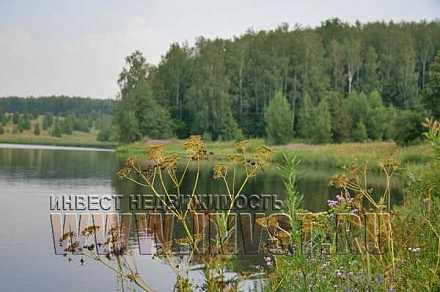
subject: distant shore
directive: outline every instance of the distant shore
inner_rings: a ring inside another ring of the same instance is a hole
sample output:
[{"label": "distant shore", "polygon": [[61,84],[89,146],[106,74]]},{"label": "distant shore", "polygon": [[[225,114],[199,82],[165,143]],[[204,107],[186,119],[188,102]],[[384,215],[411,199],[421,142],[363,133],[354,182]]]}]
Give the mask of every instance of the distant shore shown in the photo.
[{"label": "distant shore", "polygon": [[19,133],[21,134],[6,134],[0,135],[0,144],[27,144],[38,145],[61,146],[83,147],[100,148],[109,148],[113,149],[117,147],[118,143],[108,142],[101,142],[96,140],[96,134],[75,132],[71,135],[64,135],[61,137],[53,137],[46,135],[37,136],[35,135]]}]

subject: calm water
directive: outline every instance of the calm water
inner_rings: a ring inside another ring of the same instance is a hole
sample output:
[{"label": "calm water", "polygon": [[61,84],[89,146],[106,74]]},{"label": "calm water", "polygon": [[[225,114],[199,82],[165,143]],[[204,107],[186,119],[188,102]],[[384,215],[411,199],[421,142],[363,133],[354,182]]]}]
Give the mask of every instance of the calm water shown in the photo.
[{"label": "calm water", "polygon": [[[77,194],[98,195],[141,193],[145,191],[117,178],[115,174],[122,162],[114,152],[70,147],[46,147],[0,144],[0,197],[2,201],[0,216],[2,224],[0,231],[0,291],[116,291],[118,286],[114,275],[99,264],[88,262],[82,267],[77,260],[69,262],[63,257],[54,255],[52,234],[49,217],[49,198],[51,194],[60,195],[73,195]],[[327,199],[333,198],[337,192],[328,186],[328,178],[339,171],[326,169],[302,169],[299,178],[299,189],[304,195],[304,207],[311,210],[325,210]],[[174,285],[175,275],[167,264],[144,255],[136,257],[138,270],[151,286],[160,291],[171,291]],[[269,170],[251,182],[244,192],[246,194],[277,194],[282,198],[284,194],[282,183],[276,172]],[[211,182],[212,172],[207,168],[202,173],[199,192],[207,193],[219,191],[219,186]],[[259,257],[247,257],[239,260],[237,264],[247,269],[261,262]],[[383,181],[375,177],[371,186],[381,190]],[[191,275],[195,282],[202,278],[202,272],[194,271]],[[400,195],[400,190],[397,184],[392,191],[396,194]],[[136,248],[136,241],[132,239],[130,246]]]}]

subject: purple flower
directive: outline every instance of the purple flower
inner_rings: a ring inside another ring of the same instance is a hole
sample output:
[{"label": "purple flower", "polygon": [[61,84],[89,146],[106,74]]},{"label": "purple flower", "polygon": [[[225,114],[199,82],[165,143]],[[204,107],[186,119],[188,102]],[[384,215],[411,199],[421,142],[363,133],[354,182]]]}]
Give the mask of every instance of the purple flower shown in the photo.
[{"label": "purple flower", "polygon": [[332,200],[328,200],[327,202],[329,207],[335,207],[338,203],[338,201]]}]

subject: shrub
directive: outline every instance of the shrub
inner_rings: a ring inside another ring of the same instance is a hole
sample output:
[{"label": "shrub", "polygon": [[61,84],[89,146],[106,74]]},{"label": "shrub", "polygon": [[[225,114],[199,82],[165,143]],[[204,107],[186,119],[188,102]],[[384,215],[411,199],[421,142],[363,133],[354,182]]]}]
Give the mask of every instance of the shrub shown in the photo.
[{"label": "shrub", "polygon": [[422,125],[423,119],[422,115],[416,112],[410,111],[399,111],[396,116],[393,123],[393,139],[397,144],[402,146],[410,144],[420,139],[424,130]]},{"label": "shrub", "polygon": [[36,123],[34,129],[34,135],[38,135],[36,136],[40,135],[40,130],[39,123]]},{"label": "shrub", "polygon": [[100,130],[97,136],[97,140],[102,142],[109,141],[110,141],[111,135],[111,129],[109,128],[104,128]]}]

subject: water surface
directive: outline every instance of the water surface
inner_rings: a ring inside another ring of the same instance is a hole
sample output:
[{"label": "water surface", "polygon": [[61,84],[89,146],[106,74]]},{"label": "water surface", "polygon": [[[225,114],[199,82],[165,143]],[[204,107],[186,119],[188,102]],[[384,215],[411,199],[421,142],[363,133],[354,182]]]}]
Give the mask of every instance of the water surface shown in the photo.
[{"label": "water surface", "polygon": [[[55,255],[49,217],[49,196],[54,195],[73,195],[77,194],[98,195],[145,193],[143,189],[130,183],[121,181],[115,174],[123,162],[115,153],[104,149],[86,149],[74,147],[66,147],[4,144],[0,144],[0,190],[1,208],[0,217],[2,224],[0,231],[0,291],[116,291],[118,284],[113,274],[98,264],[89,261],[83,266],[76,260],[69,262],[64,257]],[[328,185],[329,178],[340,170],[319,169],[300,169],[298,188],[304,195],[303,207],[314,211],[326,209],[326,201],[338,193]],[[161,291],[171,291],[176,277],[170,267],[165,263],[148,256],[136,256],[138,270],[151,286]],[[282,182],[274,169],[265,172],[250,182],[243,194],[276,194],[282,199],[285,195]],[[212,169],[206,166],[202,172],[199,192],[214,193],[220,191],[220,186],[212,181]],[[245,257],[236,262],[244,269],[250,269],[261,262],[261,258]],[[371,186],[379,190],[383,187],[383,180],[377,177],[372,180]],[[203,277],[201,271],[193,271],[190,276],[198,281]],[[401,189],[397,183],[393,188],[393,193],[399,198]],[[137,241],[132,237],[130,246],[136,249]]]}]

